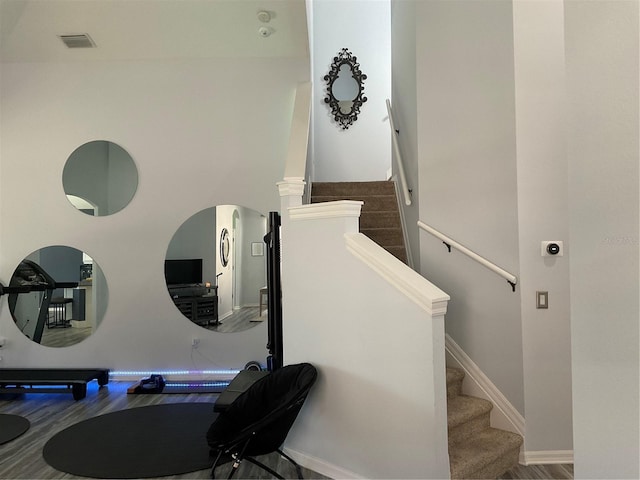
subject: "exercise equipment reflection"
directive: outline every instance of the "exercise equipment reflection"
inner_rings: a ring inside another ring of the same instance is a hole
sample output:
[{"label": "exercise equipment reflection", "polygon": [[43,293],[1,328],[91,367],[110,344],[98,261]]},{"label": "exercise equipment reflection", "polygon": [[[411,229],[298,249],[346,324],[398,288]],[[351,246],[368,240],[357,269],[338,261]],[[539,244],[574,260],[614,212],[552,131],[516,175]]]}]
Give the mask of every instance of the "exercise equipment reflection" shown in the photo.
[{"label": "exercise equipment reflection", "polygon": [[[59,288],[74,288],[78,286],[78,282],[57,282],[37,263],[25,259],[17,267],[12,277],[8,287],[3,287],[3,293],[9,294],[8,303],[16,324],[23,334],[37,343],[41,343],[45,323],[51,326],[58,326],[58,314],[54,313],[54,323],[49,322],[49,308],[52,303],[54,291]],[[42,296],[39,302],[38,314],[34,321],[30,318],[19,318],[15,314],[16,306],[18,302],[18,295],[31,292],[42,292]],[[60,302],[56,301],[52,304],[57,308]],[[63,307],[67,300],[63,299]],[[62,326],[66,323],[62,318]]]}]

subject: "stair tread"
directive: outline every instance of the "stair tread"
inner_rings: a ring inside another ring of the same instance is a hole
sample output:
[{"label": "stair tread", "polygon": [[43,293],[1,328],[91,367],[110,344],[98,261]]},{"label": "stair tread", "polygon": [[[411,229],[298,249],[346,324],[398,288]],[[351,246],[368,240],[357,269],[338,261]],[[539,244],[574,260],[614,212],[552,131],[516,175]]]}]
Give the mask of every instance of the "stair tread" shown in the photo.
[{"label": "stair tread", "polygon": [[404,246],[404,238],[401,229],[395,228],[361,228],[359,232],[370,238],[383,247],[388,246]]},{"label": "stair tread", "polygon": [[[318,195],[312,194],[311,199],[311,203],[319,203],[344,200],[359,201],[372,203],[375,199],[389,202],[389,207],[398,205],[397,204],[395,195],[377,195],[373,194],[369,195],[359,195],[351,193],[348,193],[343,195]],[[390,211],[388,210],[380,210],[383,211]]]},{"label": "stair tread", "polygon": [[448,428],[452,429],[462,424],[480,416],[487,414],[492,410],[493,405],[490,401],[466,395],[458,395],[448,399],[447,406],[447,418]]},{"label": "stair tread", "polygon": [[401,233],[402,229],[399,227],[379,227],[375,226],[377,227],[370,227],[360,228],[361,233],[362,232],[367,231],[383,231],[396,232],[400,231]]},{"label": "stair tread", "polygon": [[360,232],[368,237],[402,262],[407,264],[407,254],[404,242],[404,235],[400,218],[394,182],[390,181],[372,181],[368,182],[313,182],[311,188],[311,203],[319,203],[343,200],[363,201],[360,217]]},{"label": "stair tread", "polygon": [[312,193],[316,193],[332,195],[340,195],[344,193],[354,194],[358,194],[370,192],[388,192],[395,195],[395,186],[393,182],[389,181],[370,181],[366,182],[313,182],[312,187]]},{"label": "stair tread", "polygon": [[462,380],[465,376],[465,372],[457,368],[447,367],[446,370],[446,379],[447,385],[449,385],[456,382]]},{"label": "stair tread", "polygon": [[451,478],[471,478],[472,473],[480,470],[514,449],[519,449],[523,442],[522,437],[517,434],[493,428],[488,428],[465,440],[460,442],[449,448],[449,454],[451,469]]}]

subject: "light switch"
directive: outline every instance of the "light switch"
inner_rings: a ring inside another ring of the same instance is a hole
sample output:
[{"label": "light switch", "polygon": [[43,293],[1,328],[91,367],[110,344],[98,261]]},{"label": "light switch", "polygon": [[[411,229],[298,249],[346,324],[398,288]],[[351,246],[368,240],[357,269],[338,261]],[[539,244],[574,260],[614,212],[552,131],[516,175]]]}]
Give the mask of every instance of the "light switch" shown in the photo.
[{"label": "light switch", "polygon": [[537,291],[536,294],[536,308],[539,309],[547,309],[548,307],[548,291]]}]

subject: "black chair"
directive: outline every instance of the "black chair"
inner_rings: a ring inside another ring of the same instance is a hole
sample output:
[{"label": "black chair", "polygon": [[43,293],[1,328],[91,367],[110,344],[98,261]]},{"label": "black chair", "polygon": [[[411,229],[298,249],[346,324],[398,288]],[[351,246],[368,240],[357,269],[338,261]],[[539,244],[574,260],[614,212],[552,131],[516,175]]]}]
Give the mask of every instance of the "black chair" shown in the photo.
[{"label": "black chair", "polygon": [[212,450],[212,455],[217,455],[211,471],[211,477],[215,479],[215,471],[219,464],[234,461],[228,479],[232,478],[243,460],[249,461],[280,479],[284,478],[274,470],[252,457],[276,452],[293,464],[299,479],[303,478],[300,466],[282,451],[281,447],[318,375],[315,368],[309,362],[282,367],[256,381],[225,410],[219,414],[208,430],[207,441]]}]

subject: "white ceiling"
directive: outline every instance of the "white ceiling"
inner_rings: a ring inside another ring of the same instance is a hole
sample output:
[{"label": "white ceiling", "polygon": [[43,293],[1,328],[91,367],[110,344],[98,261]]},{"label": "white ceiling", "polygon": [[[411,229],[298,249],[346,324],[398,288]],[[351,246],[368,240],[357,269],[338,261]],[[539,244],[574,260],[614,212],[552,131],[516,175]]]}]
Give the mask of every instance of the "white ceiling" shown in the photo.
[{"label": "white ceiling", "polygon": [[[28,0],[0,0],[0,61],[5,62],[55,62],[234,57],[308,57],[308,45],[305,0]],[[97,45],[96,49],[68,49],[57,35],[88,33]],[[262,23],[256,15],[261,10],[267,10],[273,17],[269,23]],[[271,29],[272,35],[263,38],[257,31],[264,26]]]}]

